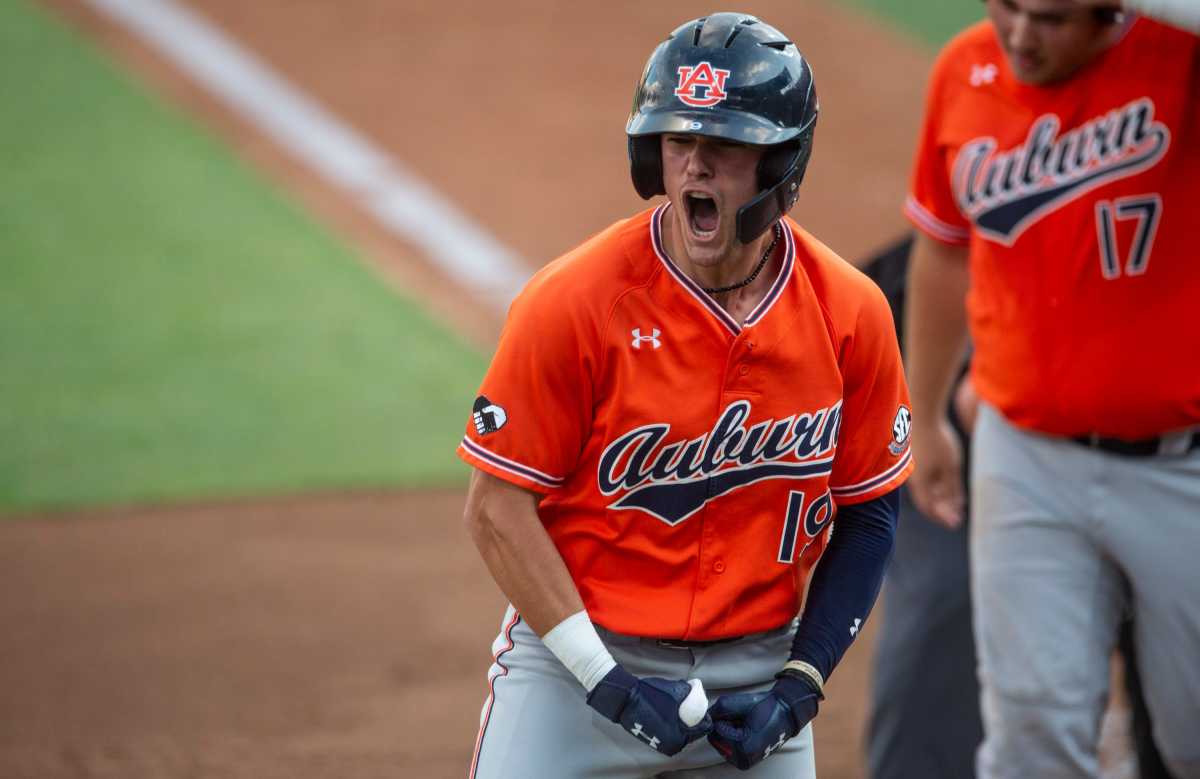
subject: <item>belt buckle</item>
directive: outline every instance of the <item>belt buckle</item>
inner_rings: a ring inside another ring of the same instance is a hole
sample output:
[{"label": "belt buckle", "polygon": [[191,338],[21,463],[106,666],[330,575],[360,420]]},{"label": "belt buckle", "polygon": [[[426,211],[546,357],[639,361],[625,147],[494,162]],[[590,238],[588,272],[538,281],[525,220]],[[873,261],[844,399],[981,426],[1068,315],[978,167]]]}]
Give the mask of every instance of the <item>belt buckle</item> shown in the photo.
[{"label": "belt buckle", "polygon": [[692,645],[682,641],[683,640],[665,639],[656,639],[656,643],[659,647],[682,650],[692,649]]},{"label": "belt buckle", "polygon": [[1179,457],[1185,455],[1200,444],[1200,430],[1191,430],[1185,429],[1162,435],[1159,440],[1158,455]]}]

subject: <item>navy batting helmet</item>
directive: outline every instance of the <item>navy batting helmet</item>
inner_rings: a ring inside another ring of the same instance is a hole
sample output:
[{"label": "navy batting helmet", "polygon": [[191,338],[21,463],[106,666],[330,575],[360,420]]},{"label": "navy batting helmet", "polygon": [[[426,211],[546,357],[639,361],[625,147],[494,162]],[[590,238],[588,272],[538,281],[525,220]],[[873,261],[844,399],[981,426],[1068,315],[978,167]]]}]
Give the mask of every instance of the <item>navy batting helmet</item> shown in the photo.
[{"label": "navy batting helmet", "polygon": [[818,110],[811,67],[795,45],[782,33],[752,16],[734,13],[720,13],[687,22],[676,29],[651,55],[635,92],[633,107],[626,126],[633,187],[645,199],[664,193],[659,134],[666,133],[697,134],[768,147],[757,170],[760,193],[737,211],[737,238],[744,243],[751,242],[793,206],[809,159]]}]

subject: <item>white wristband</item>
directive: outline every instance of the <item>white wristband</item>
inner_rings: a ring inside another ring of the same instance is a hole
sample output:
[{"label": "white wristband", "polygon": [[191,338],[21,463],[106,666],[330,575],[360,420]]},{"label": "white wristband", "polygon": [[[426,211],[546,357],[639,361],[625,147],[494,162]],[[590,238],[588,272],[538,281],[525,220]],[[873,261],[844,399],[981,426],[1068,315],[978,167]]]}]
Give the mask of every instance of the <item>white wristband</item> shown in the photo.
[{"label": "white wristband", "polygon": [[1195,0],[1123,0],[1122,5],[1126,10],[1136,11],[1162,22],[1181,28],[1194,33],[1200,34],[1200,3]]},{"label": "white wristband", "polygon": [[823,690],[824,680],[819,670],[811,664],[803,661],[793,660],[789,660],[783,667],[784,671],[795,671],[803,674],[814,683],[818,691],[818,695],[823,699],[824,697]]},{"label": "white wristband", "polygon": [[579,611],[565,619],[545,634],[542,638],[543,643],[578,680],[589,693],[598,683],[617,663],[602,642],[586,611]]}]

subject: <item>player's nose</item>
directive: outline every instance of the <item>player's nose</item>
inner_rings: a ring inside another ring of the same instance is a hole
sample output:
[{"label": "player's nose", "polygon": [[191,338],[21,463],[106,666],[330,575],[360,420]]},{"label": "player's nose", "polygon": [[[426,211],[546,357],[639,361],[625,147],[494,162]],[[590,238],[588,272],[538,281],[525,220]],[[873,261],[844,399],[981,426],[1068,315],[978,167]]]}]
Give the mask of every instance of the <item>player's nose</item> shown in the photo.
[{"label": "player's nose", "polygon": [[703,139],[699,139],[697,143],[693,143],[688,153],[686,169],[689,175],[696,176],[702,176],[709,175],[712,170],[711,156],[712,146]]},{"label": "player's nose", "polygon": [[1010,49],[1018,51],[1025,51],[1031,48],[1035,42],[1035,38],[1033,24],[1027,15],[1019,13],[1012,15],[1006,37]]}]

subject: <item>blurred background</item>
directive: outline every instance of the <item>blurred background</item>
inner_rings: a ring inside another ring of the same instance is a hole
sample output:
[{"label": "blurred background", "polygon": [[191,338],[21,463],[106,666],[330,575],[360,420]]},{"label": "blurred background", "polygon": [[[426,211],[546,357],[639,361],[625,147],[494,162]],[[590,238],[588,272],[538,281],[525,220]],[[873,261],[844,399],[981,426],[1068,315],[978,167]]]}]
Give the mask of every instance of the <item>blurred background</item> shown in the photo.
[{"label": "blurred background", "polygon": [[[813,156],[794,217],[847,259],[862,261],[907,232],[900,213],[928,68],[939,44],[983,11],[967,0],[762,1],[720,9],[687,2],[439,4],[379,0],[6,0],[0,4],[0,171],[0,562],[0,777],[465,776],[503,603],[459,523],[467,470],[453,454],[512,293],[538,267],[613,221],[646,207],[629,185],[623,129],[635,83],[651,50],[677,23],[718,9],[753,12],[793,37],[814,66],[821,109]],[[861,734],[870,631],[840,666],[816,729],[819,775],[831,779],[862,777]]]}]

